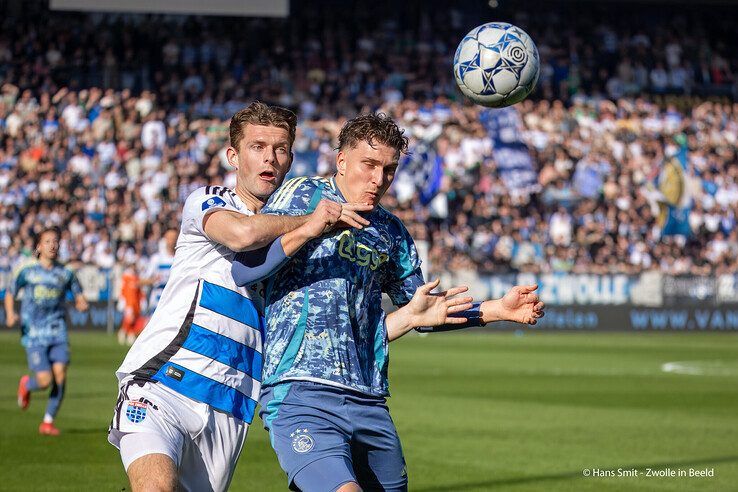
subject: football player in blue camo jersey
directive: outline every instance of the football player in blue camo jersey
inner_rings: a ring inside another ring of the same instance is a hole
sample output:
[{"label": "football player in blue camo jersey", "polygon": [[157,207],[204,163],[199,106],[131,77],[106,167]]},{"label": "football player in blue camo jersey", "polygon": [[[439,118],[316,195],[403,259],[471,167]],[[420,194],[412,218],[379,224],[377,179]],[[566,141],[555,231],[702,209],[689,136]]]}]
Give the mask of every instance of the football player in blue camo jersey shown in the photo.
[{"label": "football player in blue camo jersey", "polygon": [[31,392],[51,389],[44,417],[38,432],[45,435],[58,435],[59,431],[53,423],[64,396],[67,365],[69,364],[69,350],[65,318],[65,299],[68,292],[73,293],[77,310],[86,311],[88,306],[79,283],[73,272],[57,262],[60,235],[56,227],[43,230],[37,237],[36,251],[38,259],[21,266],[5,296],[6,321],[9,328],[19,320],[14,307],[15,296],[22,292],[20,316],[22,337],[21,342],[27,353],[28,366],[35,376],[25,375],[21,377],[18,388],[18,404],[24,410],[29,406]]},{"label": "football player in blue camo jersey", "polygon": [[[292,489],[307,491],[407,490],[407,476],[400,442],[385,402],[388,392],[388,343],[413,329],[436,331],[481,325],[494,321],[505,320],[533,324],[543,315],[543,306],[534,292],[537,286],[515,286],[504,298],[471,305],[470,298],[451,299],[467,289],[463,286],[436,295],[430,294],[439,282],[424,283],[414,242],[399,219],[377,204],[392,183],[400,154],[406,151],[408,141],[394,122],[386,115],[368,114],[348,121],[340,132],[337,172],[333,178],[296,178],[285,183],[269,200],[262,213],[294,216],[309,213],[322,199],[370,204],[373,210],[363,214],[370,223],[362,228],[340,230],[307,242],[289,258],[281,248],[289,234],[271,244],[262,255],[262,261],[254,264],[255,255],[234,260],[233,273],[237,284],[245,284],[265,278],[265,355],[260,403],[262,419]],[[387,293],[395,305],[404,306],[387,316],[381,308],[381,293]]]}]

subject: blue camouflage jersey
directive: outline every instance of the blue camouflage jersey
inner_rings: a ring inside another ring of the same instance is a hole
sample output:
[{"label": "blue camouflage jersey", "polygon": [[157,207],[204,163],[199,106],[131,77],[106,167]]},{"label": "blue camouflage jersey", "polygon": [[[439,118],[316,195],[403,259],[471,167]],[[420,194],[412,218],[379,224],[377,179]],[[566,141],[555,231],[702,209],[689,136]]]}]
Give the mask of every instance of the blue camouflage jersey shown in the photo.
[{"label": "blue camouflage jersey", "polygon": [[67,334],[65,318],[65,300],[68,291],[75,296],[82,292],[79,282],[73,272],[59,263],[55,263],[48,269],[43,267],[39,261],[32,261],[19,268],[11,285],[11,292],[14,297],[22,290],[21,299],[20,318],[22,334],[21,342],[23,346],[27,348],[67,343]]},{"label": "blue camouflage jersey", "polygon": [[[384,313],[381,306],[382,292],[387,293],[395,305],[405,305],[423,282],[418,255],[413,240],[399,219],[379,205],[365,216],[372,224],[362,229],[344,229],[308,242],[279,272],[265,281],[265,301],[267,322],[263,382],[266,386],[289,380],[307,380],[344,387],[375,396],[388,395],[388,343]],[[312,212],[322,198],[342,203],[346,202],[332,179],[302,177],[287,181],[270,199],[262,213],[286,215],[302,215]]]}]

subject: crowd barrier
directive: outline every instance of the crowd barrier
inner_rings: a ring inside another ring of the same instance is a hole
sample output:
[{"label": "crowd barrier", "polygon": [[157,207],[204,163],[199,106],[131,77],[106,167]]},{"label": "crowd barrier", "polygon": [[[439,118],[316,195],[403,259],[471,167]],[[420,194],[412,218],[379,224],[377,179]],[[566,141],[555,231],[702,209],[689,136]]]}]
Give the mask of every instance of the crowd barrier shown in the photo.
[{"label": "crowd barrier", "polygon": [[[479,300],[502,297],[513,285],[539,284],[539,296],[546,304],[546,316],[536,325],[525,329],[539,330],[650,331],[738,331],[738,275],[702,276],[671,276],[652,271],[637,275],[555,274],[532,274],[526,273],[491,275],[470,271],[446,272],[440,275],[443,286],[468,285],[472,296]],[[119,326],[121,313],[115,310],[115,272],[87,265],[76,270],[85,295],[91,307],[86,313],[77,312],[70,303],[68,320],[70,328],[100,330]],[[0,296],[4,297],[6,288],[12,280],[10,269],[0,269]],[[484,329],[505,330],[522,329],[521,325],[500,322]],[[5,323],[5,310],[0,307],[0,325]],[[386,298],[385,308],[392,309]]]}]

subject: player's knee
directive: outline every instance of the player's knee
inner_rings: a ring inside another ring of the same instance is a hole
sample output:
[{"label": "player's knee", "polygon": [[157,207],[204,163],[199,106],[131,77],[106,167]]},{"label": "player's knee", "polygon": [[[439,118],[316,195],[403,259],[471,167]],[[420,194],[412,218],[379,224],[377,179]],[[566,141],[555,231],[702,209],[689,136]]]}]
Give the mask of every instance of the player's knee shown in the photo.
[{"label": "player's knee", "polygon": [[128,468],[127,472],[131,486],[132,492],[173,492],[177,490],[177,477],[176,466],[174,462],[170,457],[163,454],[150,454],[141,457],[132,462]]},{"label": "player's knee", "polygon": [[64,383],[66,378],[66,369],[64,368],[60,369],[54,368],[53,373],[54,380],[56,383],[60,385]]},{"label": "player's knee", "polygon": [[336,492],[362,492],[362,490],[358,483],[354,482],[349,482],[342,485],[337,489],[336,488]]},{"label": "player's knee", "polygon": [[40,390],[41,389],[47,389],[51,384],[52,380],[52,376],[51,372],[44,371],[42,372],[36,373],[35,378]]}]

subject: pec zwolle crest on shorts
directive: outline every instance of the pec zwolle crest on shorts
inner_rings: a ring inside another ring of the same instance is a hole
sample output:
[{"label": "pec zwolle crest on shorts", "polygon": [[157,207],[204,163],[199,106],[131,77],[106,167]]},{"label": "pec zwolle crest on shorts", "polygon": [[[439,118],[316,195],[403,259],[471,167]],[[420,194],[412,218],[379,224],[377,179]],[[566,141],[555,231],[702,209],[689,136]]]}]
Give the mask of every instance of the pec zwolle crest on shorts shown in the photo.
[{"label": "pec zwolle crest on shorts", "polygon": [[313,449],[315,443],[313,438],[309,433],[307,428],[299,428],[290,434],[290,436],[292,439],[292,446],[294,451],[298,453],[306,453]]},{"label": "pec zwolle crest on shorts", "polygon": [[142,402],[134,401],[129,401],[126,411],[126,418],[133,423],[140,423],[145,419],[147,411],[147,404]]}]

